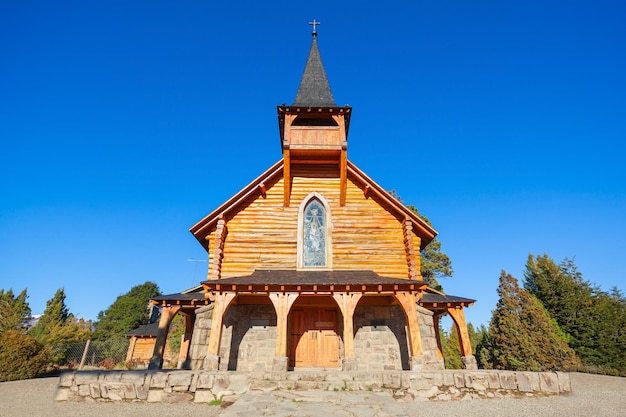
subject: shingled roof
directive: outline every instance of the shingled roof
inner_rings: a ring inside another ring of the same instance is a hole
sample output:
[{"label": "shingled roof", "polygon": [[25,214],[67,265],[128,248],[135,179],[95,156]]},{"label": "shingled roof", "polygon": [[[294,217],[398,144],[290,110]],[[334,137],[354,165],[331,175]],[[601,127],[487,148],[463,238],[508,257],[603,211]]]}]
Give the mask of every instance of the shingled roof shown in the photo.
[{"label": "shingled roof", "polygon": [[297,94],[293,106],[310,107],[336,107],[336,105],[331,92],[329,83],[326,75],[317,44],[317,38],[314,32],[311,47],[305,68]]}]

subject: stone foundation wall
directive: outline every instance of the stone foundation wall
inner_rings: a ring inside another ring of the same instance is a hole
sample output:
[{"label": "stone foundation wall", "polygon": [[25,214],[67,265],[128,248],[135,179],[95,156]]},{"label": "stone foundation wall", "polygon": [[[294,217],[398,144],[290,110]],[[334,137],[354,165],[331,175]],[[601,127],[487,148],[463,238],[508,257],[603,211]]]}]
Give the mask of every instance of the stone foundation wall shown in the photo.
[{"label": "stone foundation wall", "polygon": [[417,305],[417,307],[419,318],[419,324],[423,350],[423,370],[441,370],[445,369],[443,357],[439,358],[436,332],[439,330],[434,328],[433,312]]},{"label": "stone foundation wall", "polygon": [[213,312],[213,304],[205,307],[199,308],[195,310],[196,317],[194,325],[194,329],[189,352],[190,366],[192,370],[198,370],[202,369],[207,352]]},{"label": "stone foundation wall", "polygon": [[179,370],[175,371],[84,371],[68,372],[61,375],[56,397],[56,401],[99,401],[192,402],[205,403],[217,399],[234,400],[249,390],[303,390],[392,391],[396,398],[414,399],[447,400],[527,396],[525,397],[565,394],[571,393],[570,375],[566,373],[552,372],[472,371],[449,370],[426,372],[398,371],[376,372],[323,372],[230,372],[188,371]]},{"label": "stone foundation wall", "polygon": [[277,319],[273,305],[232,305],[225,315],[220,346],[220,370],[255,371],[271,371],[276,347],[276,325]]},{"label": "stone foundation wall", "polygon": [[[358,371],[374,371],[407,370],[411,369],[405,315],[400,306],[357,306],[354,316],[354,327],[356,331],[354,342],[355,356]],[[423,370],[444,370],[443,358],[439,358],[432,312],[428,310],[418,306],[420,332],[424,354],[422,361]]]}]

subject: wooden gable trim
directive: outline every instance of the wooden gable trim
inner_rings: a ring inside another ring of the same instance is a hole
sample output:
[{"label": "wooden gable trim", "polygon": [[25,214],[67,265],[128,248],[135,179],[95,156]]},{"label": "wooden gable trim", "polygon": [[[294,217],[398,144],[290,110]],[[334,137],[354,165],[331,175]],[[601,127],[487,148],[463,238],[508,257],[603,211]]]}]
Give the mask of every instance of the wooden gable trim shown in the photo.
[{"label": "wooden gable trim", "polygon": [[228,232],[227,225],[224,216],[220,216],[217,224],[213,248],[213,255],[211,260],[208,280],[216,280],[221,278],[221,270],[223,257],[224,253],[223,253],[226,236]]},{"label": "wooden gable trim", "polygon": [[283,160],[281,159],[271,167],[236,194],[220,206],[189,229],[199,242],[208,250],[208,243],[205,239],[216,226],[220,216],[228,216],[231,212],[234,209],[248,198],[256,193],[262,194],[266,184],[270,183],[275,177],[282,174],[283,170]]},{"label": "wooden gable trim", "polygon": [[414,232],[421,238],[420,249],[424,248],[437,236],[437,231],[429,225],[417,215],[407,208],[379,185],[370,178],[348,159],[347,163],[348,173],[364,186],[364,195],[369,195],[374,194],[388,205],[395,213],[394,214],[403,222],[405,218],[409,218],[412,222]]},{"label": "wooden gable trim", "polygon": [[406,216],[402,224],[403,224],[403,229],[404,241],[407,259],[407,263],[409,271],[409,278],[413,280],[421,279],[421,274],[418,262],[419,254],[416,255],[416,251],[413,242],[413,225],[411,220]]}]

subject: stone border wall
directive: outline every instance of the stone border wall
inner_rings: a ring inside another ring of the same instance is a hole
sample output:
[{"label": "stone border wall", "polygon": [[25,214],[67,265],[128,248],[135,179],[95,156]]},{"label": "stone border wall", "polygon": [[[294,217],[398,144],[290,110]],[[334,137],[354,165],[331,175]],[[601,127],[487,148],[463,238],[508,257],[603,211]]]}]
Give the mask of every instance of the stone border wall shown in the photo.
[{"label": "stone border wall", "polygon": [[101,401],[188,402],[207,403],[217,399],[234,400],[250,390],[270,391],[274,390],[393,391],[395,398],[441,400],[508,397],[524,397],[566,394],[571,393],[570,374],[559,372],[467,371],[453,370],[425,372],[397,371],[377,372],[304,371],[271,373],[253,372],[221,372],[172,370],[168,371],[84,371],[68,372],[61,375],[56,397],[56,401]]}]

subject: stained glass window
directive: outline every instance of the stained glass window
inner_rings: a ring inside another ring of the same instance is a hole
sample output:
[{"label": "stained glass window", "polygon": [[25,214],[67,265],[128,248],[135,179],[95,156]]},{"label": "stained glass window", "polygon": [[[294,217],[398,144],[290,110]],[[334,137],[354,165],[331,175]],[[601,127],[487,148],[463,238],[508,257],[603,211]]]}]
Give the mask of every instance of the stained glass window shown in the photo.
[{"label": "stained glass window", "polygon": [[308,267],[321,267],[326,266],[326,218],[324,206],[317,199],[313,199],[307,205],[304,211],[303,238],[303,266]]}]

